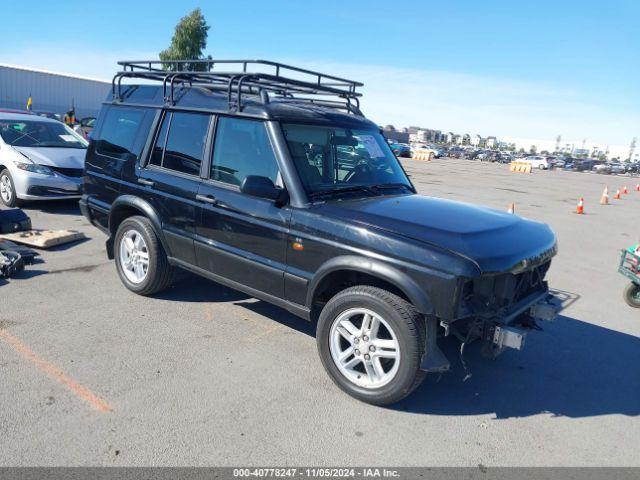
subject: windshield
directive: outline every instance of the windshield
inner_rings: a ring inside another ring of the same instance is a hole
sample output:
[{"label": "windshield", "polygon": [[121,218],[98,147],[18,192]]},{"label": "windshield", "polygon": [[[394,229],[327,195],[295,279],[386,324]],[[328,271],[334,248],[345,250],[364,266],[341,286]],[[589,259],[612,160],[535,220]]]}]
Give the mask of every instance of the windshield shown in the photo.
[{"label": "windshield", "polygon": [[31,120],[26,121],[20,120],[0,120],[0,135],[6,144],[13,146],[22,147],[47,147],[70,148],[86,148],[87,142],[80,136],[63,124],[58,122]]},{"label": "windshield", "polygon": [[333,127],[301,125],[297,124],[283,124],[283,130],[292,158],[305,189],[310,196],[321,194],[336,194],[342,192],[368,192],[372,194],[395,193],[413,191],[410,182],[381,134],[375,130],[363,130]]}]

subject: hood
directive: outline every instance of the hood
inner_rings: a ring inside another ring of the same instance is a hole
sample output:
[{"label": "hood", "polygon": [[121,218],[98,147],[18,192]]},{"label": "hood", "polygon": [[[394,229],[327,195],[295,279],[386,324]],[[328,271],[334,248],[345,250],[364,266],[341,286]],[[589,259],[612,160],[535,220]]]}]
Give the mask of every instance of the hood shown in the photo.
[{"label": "hood", "polygon": [[504,212],[468,204],[415,194],[416,195],[376,197],[350,201],[333,201],[321,205],[322,213],[339,219],[349,218],[353,221],[452,251],[474,261],[483,273],[507,271],[513,269],[523,260],[529,260],[530,264],[545,261],[555,253],[556,237],[547,225]]},{"label": "hood", "polygon": [[19,147],[13,146],[12,148],[25,155],[35,163],[37,164],[62,168],[84,168],[84,164],[86,149],[72,148],[40,147]]}]

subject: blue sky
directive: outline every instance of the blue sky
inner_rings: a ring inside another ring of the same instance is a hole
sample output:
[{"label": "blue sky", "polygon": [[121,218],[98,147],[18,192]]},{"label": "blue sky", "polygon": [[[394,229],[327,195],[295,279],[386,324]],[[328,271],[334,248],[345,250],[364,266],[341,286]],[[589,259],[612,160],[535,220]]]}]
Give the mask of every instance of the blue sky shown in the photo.
[{"label": "blue sky", "polygon": [[0,45],[0,61],[109,79],[114,71],[116,59],[154,56],[169,44],[177,20],[195,7],[200,7],[211,27],[207,52],[215,58],[264,58],[316,67],[366,82],[363,110],[377,122],[399,126],[418,125],[445,130],[520,138],[553,140],[560,133],[567,142],[585,139],[592,143],[628,146],[633,135],[640,135],[640,0],[578,1],[482,1],[378,0],[268,1],[145,1],[65,2],[33,0],[29,2],[13,2],[10,9],[3,9],[3,41]]}]

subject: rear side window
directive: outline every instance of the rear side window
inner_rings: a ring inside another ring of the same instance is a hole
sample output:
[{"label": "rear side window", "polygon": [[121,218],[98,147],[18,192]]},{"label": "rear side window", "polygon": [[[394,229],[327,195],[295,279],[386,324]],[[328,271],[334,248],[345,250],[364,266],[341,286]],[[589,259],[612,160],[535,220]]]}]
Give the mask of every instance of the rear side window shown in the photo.
[{"label": "rear side window", "polygon": [[104,155],[125,160],[137,157],[141,153],[135,147],[141,142],[135,142],[141,132],[141,128],[145,122],[146,110],[122,107],[115,107],[107,109],[99,136],[96,140],[96,150],[98,154]]},{"label": "rear side window", "polygon": [[210,179],[234,185],[240,186],[245,177],[249,175],[263,176],[271,179],[276,184],[278,179],[278,169],[276,160],[263,122],[229,117],[220,117],[218,121],[214,151],[210,175]]},{"label": "rear side window", "polygon": [[199,175],[209,126],[210,116],[205,114],[187,113],[169,113],[165,115],[151,157],[150,163],[168,169],[191,175]]}]

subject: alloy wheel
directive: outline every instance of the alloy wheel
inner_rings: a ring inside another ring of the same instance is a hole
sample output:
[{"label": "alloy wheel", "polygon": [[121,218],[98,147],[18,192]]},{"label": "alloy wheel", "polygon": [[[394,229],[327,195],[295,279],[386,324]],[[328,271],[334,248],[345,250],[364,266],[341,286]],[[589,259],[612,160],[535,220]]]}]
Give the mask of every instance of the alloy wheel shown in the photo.
[{"label": "alloy wheel", "polygon": [[400,361],[400,347],[395,333],[388,322],[372,310],[361,308],[355,308],[344,311],[334,321],[330,330],[329,343],[332,359],[341,374],[354,384],[364,388],[371,389],[380,388],[392,381],[398,372]]},{"label": "alloy wheel", "polygon": [[147,276],[149,264],[149,254],[147,245],[141,233],[132,229],[125,232],[122,236],[120,243],[120,254],[119,259],[122,270],[129,281],[135,284],[143,282]]},{"label": "alloy wheel", "polygon": [[13,196],[13,189],[11,181],[7,174],[5,174],[0,177],[0,197],[2,198],[3,202],[7,204],[10,203]]}]

